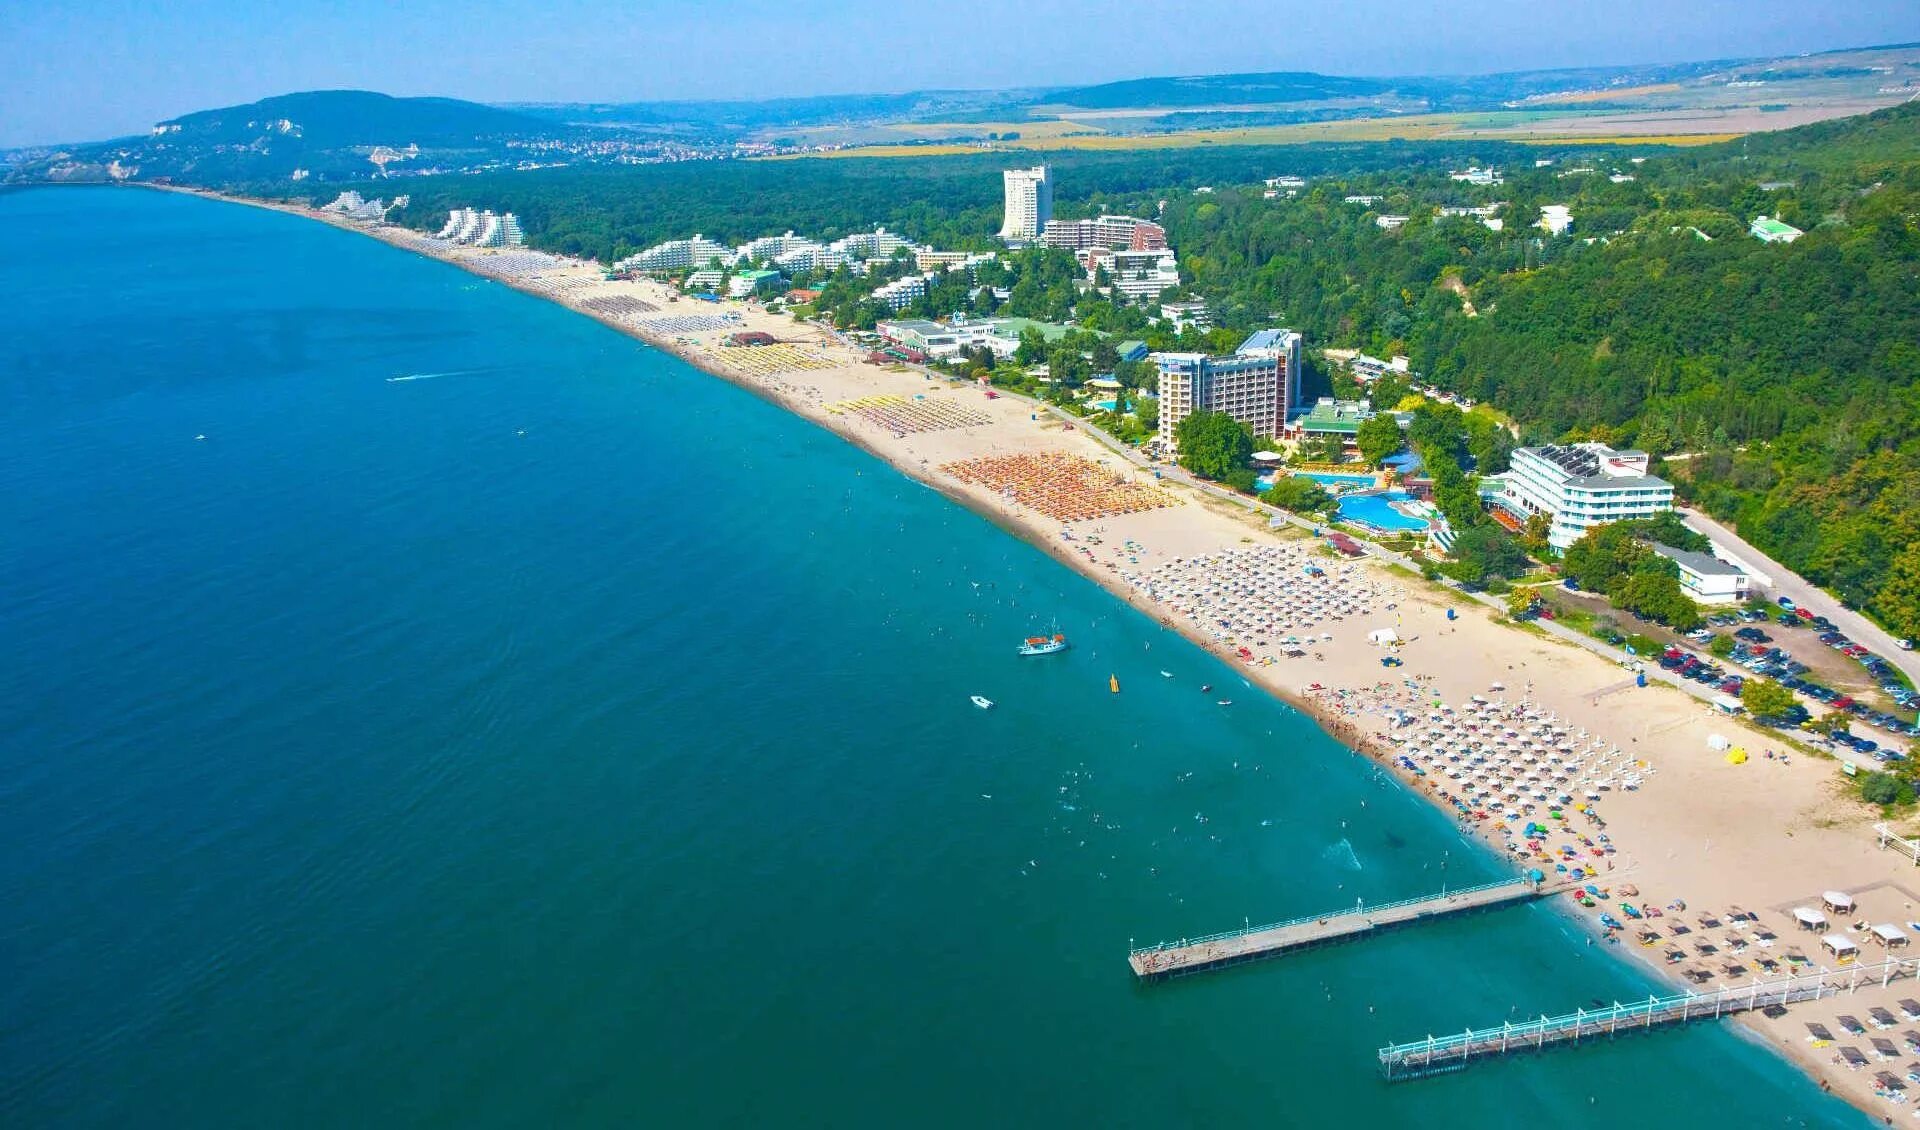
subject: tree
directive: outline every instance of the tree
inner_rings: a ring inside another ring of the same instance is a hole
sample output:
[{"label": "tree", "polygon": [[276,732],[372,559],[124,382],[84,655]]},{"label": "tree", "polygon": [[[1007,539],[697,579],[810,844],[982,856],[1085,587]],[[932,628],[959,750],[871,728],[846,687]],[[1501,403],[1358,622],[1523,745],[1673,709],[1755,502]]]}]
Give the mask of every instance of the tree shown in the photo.
[{"label": "tree", "polygon": [[1356,439],[1362,457],[1369,466],[1377,465],[1403,447],[1403,437],[1395,418],[1390,414],[1380,413],[1362,422],[1357,428]]},{"label": "tree", "polygon": [[1514,619],[1521,619],[1532,612],[1537,598],[1532,589],[1526,588],[1515,588],[1508,593],[1506,603],[1508,615]]},{"label": "tree", "polygon": [[1180,465],[1200,476],[1216,480],[1225,480],[1233,471],[1245,468],[1254,450],[1252,432],[1243,424],[1224,413],[1203,410],[1194,412],[1181,421],[1174,431]]},{"label": "tree", "polygon": [[1724,633],[1716,633],[1709,642],[1708,649],[1709,653],[1718,658],[1725,658],[1731,655],[1736,645],[1732,637]]},{"label": "tree", "polygon": [[1453,560],[1445,568],[1448,574],[1468,585],[1484,584],[1494,578],[1510,578],[1522,574],[1528,566],[1528,559],[1516,541],[1499,526],[1485,522],[1457,531],[1451,551]]},{"label": "tree", "polygon": [[1551,520],[1545,513],[1537,512],[1529,515],[1525,523],[1521,538],[1521,543],[1528,553],[1536,557],[1547,558],[1553,551],[1550,540]]},{"label": "tree", "polygon": [[1337,501],[1317,481],[1301,476],[1284,475],[1277,478],[1273,486],[1261,496],[1269,504],[1300,514],[1311,515],[1323,514],[1336,507]]},{"label": "tree", "polygon": [[1786,713],[1796,702],[1793,693],[1772,679],[1755,677],[1747,680],[1743,685],[1740,697],[1743,705],[1756,718],[1777,717]]},{"label": "tree", "polygon": [[1880,771],[1871,771],[1860,776],[1858,785],[1859,795],[1866,802],[1886,807],[1911,805],[1916,801],[1915,791],[1911,782],[1894,774]]},{"label": "tree", "polygon": [[1907,638],[1920,637],[1920,544],[1913,544],[1904,549],[1894,560],[1885,583],[1876,597],[1876,606],[1895,635]]},{"label": "tree", "polygon": [[1851,715],[1841,709],[1825,713],[1810,723],[1811,728],[1816,732],[1829,735],[1849,732],[1852,719]]},{"label": "tree", "polygon": [[1337,433],[1322,433],[1303,442],[1302,449],[1308,460],[1314,462],[1333,464],[1343,462],[1345,451],[1344,439]]}]

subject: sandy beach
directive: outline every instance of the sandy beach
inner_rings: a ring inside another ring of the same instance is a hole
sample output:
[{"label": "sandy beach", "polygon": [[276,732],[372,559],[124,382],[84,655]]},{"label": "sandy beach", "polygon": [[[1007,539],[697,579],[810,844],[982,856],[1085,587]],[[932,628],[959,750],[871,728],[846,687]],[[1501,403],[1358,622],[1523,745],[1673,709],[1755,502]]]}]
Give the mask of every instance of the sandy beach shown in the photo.
[{"label": "sandy beach", "polygon": [[[1635,687],[1631,673],[1597,655],[1499,620],[1490,609],[1372,559],[1342,560],[1299,529],[1269,527],[1266,515],[1141,472],[1078,427],[1023,399],[868,360],[827,330],[744,302],[705,303],[654,281],[606,281],[600,267],[525,251],[454,248],[398,228],[370,228],[302,207],[239,201],[320,220],[434,257],[581,312],[784,406],[1001,524],[1234,665],[1250,683],[1313,715],[1335,736],[1379,761],[1514,863],[1564,877],[1578,867],[1604,895],[1588,907],[1559,900],[1590,929],[1591,945],[1615,944],[1679,989],[1738,984],[1789,971],[1799,959],[1833,967],[1817,933],[1796,928],[1794,908],[1821,906],[1822,891],[1852,891],[1860,907],[1830,925],[1860,946],[1862,964],[1885,956],[1866,925],[1920,921],[1920,871],[1912,860],[1877,846],[1872,811],[1850,798],[1833,762],[1806,756],[1668,686]],[[1879,1118],[1914,1108],[1904,1101],[1906,1072],[1920,1072],[1920,1017],[1889,1030],[1850,1035],[1843,1020],[1920,996],[1920,983],[1900,980],[1741,1022],[1837,1093]],[[1534,1002],[1537,1012],[1556,1013],[1589,1003],[1576,986],[1563,999]],[[731,346],[728,336],[750,330],[772,335],[775,346]],[[1492,1014],[1458,1017],[1460,1028],[1500,1023]],[[1849,1067],[1840,1049],[1857,1045],[1869,1065]],[[1874,1084],[1880,1070],[1904,1081],[1902,1091]],[[1602,930],[1600,913],[1628,919],[1618,931]],[[1390,628],[1400,642],[1376,645],[1369,634]],[[1873,1037],[1891,1040],[1901,1053],[1888,1060]],[[1194,922],[1196,934],[1224,925]],[[1809,1023],[1832,1030],[1822,1042]]]}]

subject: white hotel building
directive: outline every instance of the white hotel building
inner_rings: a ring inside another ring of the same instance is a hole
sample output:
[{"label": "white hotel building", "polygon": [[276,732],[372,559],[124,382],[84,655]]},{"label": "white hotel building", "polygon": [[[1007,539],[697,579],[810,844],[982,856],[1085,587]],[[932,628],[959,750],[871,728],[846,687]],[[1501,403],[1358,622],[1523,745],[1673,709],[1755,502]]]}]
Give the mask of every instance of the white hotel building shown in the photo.
[{"label": "white hotel building", "polygon": [[1617,451],[1599,442],[1517,449],[1513,452],[1509,471],[1482,481],[1482,495],[1521,521],[1535,513],[1550,515],[1549,543],[1563,551],[1593,527],[1622,520],[1647,518],[1673,509],[1673,485],[1648,473],[1648,455],[1639,451]]},{"label": "white hotel building", "polygon": [[733,253],[729,248],[697,234],[690,239],[666,241],[614,263],[614,269],[643,272],[670,271],[688,267],[705,267],[717,258],[724,264],[733,263]]},{"label": "white hotel building", "polygon": [[1005,201],[1003,225],[998,237],[1007,241],[1029,241],[1038,238],[1052,217],[1053,187],[1049,166],[1041,165],[1028,169],[1003,170]]}]

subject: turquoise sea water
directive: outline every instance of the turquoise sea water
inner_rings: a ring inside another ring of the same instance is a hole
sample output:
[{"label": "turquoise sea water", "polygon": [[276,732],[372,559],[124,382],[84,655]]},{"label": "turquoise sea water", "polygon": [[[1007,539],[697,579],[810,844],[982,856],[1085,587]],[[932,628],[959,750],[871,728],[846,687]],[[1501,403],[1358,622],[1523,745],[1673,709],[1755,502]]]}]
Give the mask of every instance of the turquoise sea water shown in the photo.
[{"label": "turquoise sea water", "polygon": [[[1390,1087],[1376,1080],[1373,1051],[1386,1041],[1644,991],[1649,984],[1549,907],[1532,906],[1150,989],[1130,983],[1127,944],[1492,878],[1499,868],[1440,816],[1238,676],[1033,549],[825,433],[582,317],[358,237],[268,212],[131,190],[42,190],[0,195],[0,445],[0,734],[0,1124],[11,1126],[1068,1126],[1619,1126],[1656,1116],[1690,1126],[1854,1125],[1853,1115],[1728,1029],[1673,1032]],[[1018,637],[1057,618],[1076,649],[1045,661],[1013,657]]]}]

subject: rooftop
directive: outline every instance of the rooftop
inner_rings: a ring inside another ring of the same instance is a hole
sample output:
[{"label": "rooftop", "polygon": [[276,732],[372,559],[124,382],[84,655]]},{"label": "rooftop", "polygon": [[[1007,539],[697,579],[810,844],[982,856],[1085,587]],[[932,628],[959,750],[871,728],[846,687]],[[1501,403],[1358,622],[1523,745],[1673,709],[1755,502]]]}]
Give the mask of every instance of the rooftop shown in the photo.
[{"label": "rooftop", "polygon": [[1672,560],[1692,572],[1702,576],[1739,576],[1744,575],[1741,569],[1708,554],[1676,548],[1656,543],[1652,546],[1658,554]]}]

